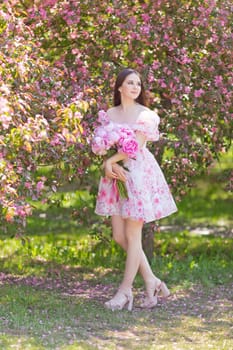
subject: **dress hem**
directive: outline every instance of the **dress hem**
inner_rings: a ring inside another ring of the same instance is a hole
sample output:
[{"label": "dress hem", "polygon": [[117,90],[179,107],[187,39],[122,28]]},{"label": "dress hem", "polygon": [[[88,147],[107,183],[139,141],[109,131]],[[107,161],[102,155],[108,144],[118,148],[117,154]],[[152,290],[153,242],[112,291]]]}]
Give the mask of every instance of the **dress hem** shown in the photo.
[{"label": "dress hem", "polygon": [[122,217],[124,219],[131,219],[137,221],[143,221],[144,223],[148,223],[159,220],[166,217],[171,215],[178,211],[178,209],[174,209],[167,214],[161,215],[160,217],[156,217],[152,219],[146,220],[145,220],[141,218],[129,216],[124,216],[118,213],[119,212],[111,213],[102,213],[95,211],[95,215],[96,214],[100,216],[110,217],[116,215]]}]

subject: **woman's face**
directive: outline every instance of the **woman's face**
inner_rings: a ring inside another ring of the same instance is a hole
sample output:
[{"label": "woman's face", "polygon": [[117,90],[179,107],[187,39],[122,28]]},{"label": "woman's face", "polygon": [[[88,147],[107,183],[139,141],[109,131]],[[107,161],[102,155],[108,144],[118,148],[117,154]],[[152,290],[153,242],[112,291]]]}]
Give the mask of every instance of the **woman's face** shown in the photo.
[{"label": "woman's face", "polygon": [[122,84],[119,88],[120,94],[121,92],[121,97],[133,99],[137,99],[141,92],[141,82],[140,78],[137,74],[133,73],[130,73],[125,79]]}]

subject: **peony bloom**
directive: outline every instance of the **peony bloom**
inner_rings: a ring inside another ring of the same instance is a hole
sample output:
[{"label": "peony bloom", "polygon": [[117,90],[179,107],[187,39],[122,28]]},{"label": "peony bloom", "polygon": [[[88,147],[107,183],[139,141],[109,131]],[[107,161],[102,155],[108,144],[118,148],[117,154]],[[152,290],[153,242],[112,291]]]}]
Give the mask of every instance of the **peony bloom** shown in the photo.
[{"label": "peony bloom", "polygon": [[135,157],[135,156],[137,152],[139,147],[138,146],[138,142],[134,139],[130,138],[126,138],[124,139],[123,139],[118,150],[118,151],[128,155],[128,157],[132,158]]}]

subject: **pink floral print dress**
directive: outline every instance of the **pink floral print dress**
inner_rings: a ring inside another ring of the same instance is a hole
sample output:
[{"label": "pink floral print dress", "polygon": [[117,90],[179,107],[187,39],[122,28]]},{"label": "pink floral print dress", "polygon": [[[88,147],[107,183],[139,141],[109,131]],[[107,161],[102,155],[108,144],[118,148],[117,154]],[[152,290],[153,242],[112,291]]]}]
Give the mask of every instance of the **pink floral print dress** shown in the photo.
[{"label": "pink floral print dress", "polygon": [[[153,155],[148,149],[145,144],[138,150],[135,159],[127,158],[124,162],[124,166],[128,169],[126,185],[128,193],[128,199],[119,198],[114,180],[105,177],[101,177],[99,185],[95,211],[96,214],[106,216],[119,215],[123,218],[129,218],[133,220],[142,221],[146,223],[165,217],[177,211],[176,205],[162,171]],[[158,125],[160,120],[157,114],[149,110],[142,113],[134,124],[115,124],[118,125],[126,125],[131,128],[135,132],[140,132],[145,135],[147,141],[157,141],[159,137]]]}]

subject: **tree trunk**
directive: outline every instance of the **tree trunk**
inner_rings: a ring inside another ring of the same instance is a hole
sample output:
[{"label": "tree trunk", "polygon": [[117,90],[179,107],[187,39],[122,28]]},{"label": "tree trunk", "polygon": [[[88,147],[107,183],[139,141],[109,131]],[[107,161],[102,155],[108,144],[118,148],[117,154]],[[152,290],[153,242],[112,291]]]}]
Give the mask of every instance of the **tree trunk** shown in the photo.
[{"label": "tree trunk", "polygon": [[[154,242],[155,224],[153,223],[148,223],[150,224],[146,224],[143,228],[142,243],[143,249],[150,263],[152,259],[154,251]],[[164,151],[167,141],[165,138],[161,138],[158,143],[153,143],[150,147],[150,151],[154,154],[157,161],[160,166],[161,164]]]},{"label": "tree trunk", "polygon": [[154,249],[154,236],[155,228],[154,230],[155,225],[150,223],[151,224],[147,224],[143,227],[142,236],[142,243],[143,249],[147,257],[149,262],[151,263],[153,257]]}]

